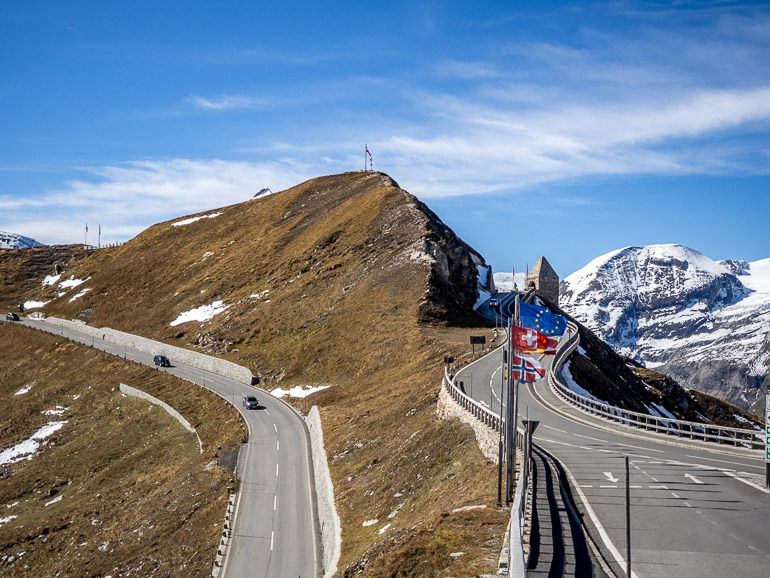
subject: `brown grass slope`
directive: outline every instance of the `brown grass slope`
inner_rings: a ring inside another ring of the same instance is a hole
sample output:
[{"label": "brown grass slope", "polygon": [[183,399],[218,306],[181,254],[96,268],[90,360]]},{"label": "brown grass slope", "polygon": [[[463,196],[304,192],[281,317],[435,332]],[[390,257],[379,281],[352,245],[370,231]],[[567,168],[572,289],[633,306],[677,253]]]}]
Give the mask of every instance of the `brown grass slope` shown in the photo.
[{"label": "brown grass slope", "polygon": [[[0,433],[4,450],[28,438],[50,421],[68,422],[44,442],[34,458],[0,466],[0,518],[12,518],[0,524],[0,573],[4,576],[209,576],[226,505],[228,476],[219,468],[205,467],[217,458],[221,446],[237,447],[246,434],[237,413],[219,398],[167,375],[40,332],[6,323],[0,325],[0,347],[5,353],[0,375]],[[196,423],[205,450],[201,456],[196,438],[161,409],[145,401],[123,396],[118,388],[121,382],[131,384],[177,407],[190,423]],[[60,416],[42,413],[59,408]]]},{"label": "brown grass slope", "polygon": [[[321,405],[326,445],[343,532],[342,570],[369,575],[473,575],[494,570],[508,513],[495,510],[495,470],[481,455],[469,428],[457,422],[437,422],[435,410],[444,354],[467,342],[469,330],[445,328],[446,324],[473,325],[478,255],[460,240],[428,209],[382,173],[358,172],[315,179],[274,195],[206,213],[219,215],[175,228],[171,222],[158,224],[122,246],[93,252],[65,272],[87,282],[46,306],[47,313],[134,332],[171,343],[213,352],[249,367],[267,388],[305,384],[332,386],[297,405],[304,410],[311,404]],[[206,323],[192,322],[173,327],[169,325],[181,312],[222,299],[229,308]],[[484,509],[452,511],[466,505],[484,505]],[[71,301],[85,287],[91,291]]]}]

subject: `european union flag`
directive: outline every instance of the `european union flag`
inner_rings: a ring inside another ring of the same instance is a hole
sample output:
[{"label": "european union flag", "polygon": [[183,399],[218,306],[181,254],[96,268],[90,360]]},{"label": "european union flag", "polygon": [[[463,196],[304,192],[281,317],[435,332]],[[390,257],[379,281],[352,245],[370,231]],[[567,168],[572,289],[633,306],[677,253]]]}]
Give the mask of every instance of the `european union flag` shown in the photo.
[{"label": "european union flag", "polygon": [[522,325],[528,327],[546,335],[553,336],[562,336],[566,330],[567,326],[567,321],[565,317],[551,312],[546,307],[537,305],[531,305],[524,303],[520,303],[519,307],[520,319]]}]

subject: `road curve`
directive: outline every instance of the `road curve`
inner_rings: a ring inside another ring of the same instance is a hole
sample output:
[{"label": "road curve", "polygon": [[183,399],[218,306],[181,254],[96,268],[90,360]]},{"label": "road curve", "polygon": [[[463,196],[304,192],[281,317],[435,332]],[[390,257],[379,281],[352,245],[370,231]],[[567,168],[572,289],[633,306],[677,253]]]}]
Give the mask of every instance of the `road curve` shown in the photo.
[{"label": "road curve", "polygon": [[[291,407],[266,392],[219,375],[179,363],[171,359],[172,367],[161,370],[203,386],[231,402],[242,414],[249,428],[249,441],[241,448],[237,470],[240,486],[234,527],[222,574],[225,578],[258,577],[315,577],[319,575],[320,542],[313,487],[309,441],[303,420]],[[27,319],[20,321],[23,325],[57,334],[129,360],[152,366],[152,355],[144,353],[41,320]],[[241,397],[246,394],[257,395],[260,403],[258,410],[244,410]]]},{"label": "road curve", "polygon": [[[624,456],[630,458],[632,572],[641,578],[663,576],[766,576],[770,555],[770,494],[737,479],[764,473],[764,464],[757,452],[734,450],[725,451],[699,443],[668,444],[664,436],[647,435],[643,432],[597,419],[581,412],[554,395],[544,379],[535,384],[520,386],[519,418],[541,421],[534,435],[535,442],[558,460],[566,470],[577,507],[590,533],[602,547],[604,557],[617,575],[625,575],[625,485]],[[501,355],[498,351],[459,372],[456,379],[464,381],[464,390],[481,403],[499,412]]]}]

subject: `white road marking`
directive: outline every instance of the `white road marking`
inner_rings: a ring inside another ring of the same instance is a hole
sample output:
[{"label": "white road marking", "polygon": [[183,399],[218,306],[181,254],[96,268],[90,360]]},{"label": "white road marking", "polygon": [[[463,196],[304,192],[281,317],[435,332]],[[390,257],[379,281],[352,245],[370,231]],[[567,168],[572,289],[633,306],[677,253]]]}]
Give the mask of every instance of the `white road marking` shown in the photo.
[{"label": "white road marking", "polygon": [[265,414],[269,416],[270,416],[270,415],[267,409],[265,409]]},{"label": "white road marking", "polygon": [[280,451],[280,440],[276,440],[277,447],[277,451]]},{"label": "white road marking", "polygon": [[277,427],[275,423],[273,423],[274,428],[276,433],[278,432]]},{"label": "white road marking", "polygon": [[598,487],[603,488],[617,489],[618,486],[616,485],[601,485]]},{"label": "white road marking", "polygon": [[704,482],[703,482],[694,476],[688,473],[684,474],[684,477],[690,479],[696,484],[704,484]]},{"label": "white road marking", "polygon": [[607,478],[610,482],[617,483],[619,480],[619,478],[614,477],[614,475],[610,472],[603,472],[603,473]]},{"label": "white road marking", "polygon": [[559,429],[554,427],[543,424],[541,424],[540,427],[552,430],[557,431],[561,433],[569,433],[564,430]]},{"label": "white road marking", "polygon": [[276,511],[277,507],[277,495],[275,495],[274,498],[274,511]]},{"label": "white road marking", "polygon": [[277,462],[276,467],[276,477],[278,477],[279,473],[279,465]]},{"label": "white road marking", "polygon": [[616,445],[637,449],[654,452],[665,453],[665,451],[664,450],[660,450],[632,445],[620,443],[616,443]]},{"label": "white road marking", "polygon": [[724,460],[708,458],[698,456],[688,455],[686,456],[695,459],[701,459],[709,461],[712,461],[720,463],[731,464],[741,466],[745,468],[752,468],[759,469],[763,471],[765,469],[764,465],[758,466],[750,464],[746,464]]},{"label": "white road marking", "polygon": [[271,532],[271,545],[270,550],[273,551],[274,539],[274,532],[275,531]]},{"label": "white road marking", "polygon": [[594,441],[605,443],[610,443],[605,440],[600,439],[592,437],[579,434],[573,434],[575,438],[576,437],[587,439]]},{"label": "white road marking", "polygon": [[664,485],[660,484],[662,485],[651,485],[650,484],[649,489],[659,489],[668,490],[668,487]]},{"label": "white road marking", "polygon": [[677,494],[673,492],[672,491],[672,496],[677,499],[680,499],[680,496]]}]

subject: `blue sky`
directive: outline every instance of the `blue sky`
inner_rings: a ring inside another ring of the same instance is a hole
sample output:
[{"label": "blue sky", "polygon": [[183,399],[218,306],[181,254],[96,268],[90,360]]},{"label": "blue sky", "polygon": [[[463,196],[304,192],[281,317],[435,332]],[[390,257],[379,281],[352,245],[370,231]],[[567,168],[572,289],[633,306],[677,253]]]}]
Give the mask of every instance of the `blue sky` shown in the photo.
[{"label": "blue sky", "polygon": [[750,261],[770,257],[770,5],[751,2],[391,2],[387,3],[42,1],[4,1],[0,7],[0,229],[30,236],[46,243],[83,242],[86,221],[95,244],[97,224],[102,226],[102,243],[127,240],[155,222],[248,199],[265,185],[277,192],[314,176],[363,169],[363,144],[370,146],[375,166],[422,200],[499,271],[521,270],[544,254],[563,278],[599,255],[626,245],[685,243],[715,259],[740,258]]}]

